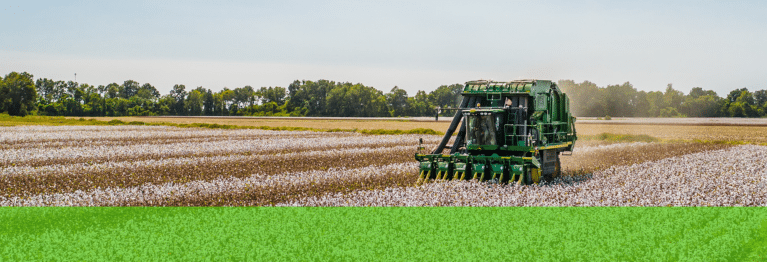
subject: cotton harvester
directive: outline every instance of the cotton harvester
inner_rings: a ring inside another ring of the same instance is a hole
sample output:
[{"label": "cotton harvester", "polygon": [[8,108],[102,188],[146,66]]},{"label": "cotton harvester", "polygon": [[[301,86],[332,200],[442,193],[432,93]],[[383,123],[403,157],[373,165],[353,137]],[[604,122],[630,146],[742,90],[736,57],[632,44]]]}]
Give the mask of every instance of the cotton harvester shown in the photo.
[{"label": "cotton harvester", "polygon": [[[574,124],[575,118],[570,114],[568,97],[551,81],[543,80],[521,80],[506,82],[480,80],[467,82],[462,93],[462,101],[444,137],[438,146],[429,154],[416,153],[415,157],[420,163],[420,174],[419,183],[432,179],[441,180],[464,180],[473,179],[506,183],[532,184],[559,176],[561,172],[559,153],[572,153],[577,137]],[[447,145],[460,122],[460,128],[452,146]],[[449,154],[442,154],[449,148]]]}]

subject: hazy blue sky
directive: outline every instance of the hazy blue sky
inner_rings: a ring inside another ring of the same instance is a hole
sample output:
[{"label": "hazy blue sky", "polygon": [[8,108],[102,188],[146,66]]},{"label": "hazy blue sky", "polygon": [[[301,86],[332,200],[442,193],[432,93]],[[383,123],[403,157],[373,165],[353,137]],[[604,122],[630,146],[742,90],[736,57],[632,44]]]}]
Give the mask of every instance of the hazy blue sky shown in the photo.
[{"label": "hazy blue sky", "polygon": [[442,84],[460,83],[477,79],[510,80],[522,78],[590,80],[601,86],[629,81],[639,90],[663,90],[669,82],[686,93],[695,86],[716,90],[721,95],[735,88],[747,87],[751,90],[767,89],[767,1],[681,1],[519,1],[480,2],[476,1],[272,1],[268,2],[114,1],[0,1],[0,72],[25,71],[54,80],[72,80],[76,72],[78,82],[98,85],[130,79],[154,85],[165,95],[174,84],[184,84],[189,88],[201,86],[215,90],[245,86],[286,86],[295,79],[313,80],[324,79],[365,84],[387,92],[395,85],[405,89],[412,97],[416,90],[432,90]]}]

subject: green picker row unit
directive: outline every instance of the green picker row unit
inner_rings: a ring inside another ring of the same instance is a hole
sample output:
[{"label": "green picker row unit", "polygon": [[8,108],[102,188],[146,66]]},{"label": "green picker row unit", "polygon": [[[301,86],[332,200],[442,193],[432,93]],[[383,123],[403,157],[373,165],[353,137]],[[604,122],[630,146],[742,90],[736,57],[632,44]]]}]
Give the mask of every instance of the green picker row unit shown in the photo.
[{"label": "green picker row unit", "polygon": [[[575,120],[569,109],[569,99],[554,82],[546,80],[523,80],[504,82],[479,80],[467,82],[462,93],[463,99],[441,143],[429,154],[416,153],[415,157],[420,163],[420,174],[419,183],[431,180],[466,180],[473,179],[506,183],[530,184],[553,178],[560,175],[560,153],[572,153],[577,138],[574,124]],[[452,146],[447,145],[460,122],[460,128]],[[449,154],[442,153],[449,148]]]}]

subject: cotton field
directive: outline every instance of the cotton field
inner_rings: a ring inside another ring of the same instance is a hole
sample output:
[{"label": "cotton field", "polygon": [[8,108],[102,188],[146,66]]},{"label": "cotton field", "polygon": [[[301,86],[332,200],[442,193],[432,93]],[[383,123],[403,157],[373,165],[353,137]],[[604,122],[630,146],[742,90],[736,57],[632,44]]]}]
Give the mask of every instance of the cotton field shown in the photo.
[{"label": "cotton field", "polygon": [[425,148],[433,148],[442,137],[431,135],[368,135],[346,132],[271,131],[254,129],[235,130],[154,126],[20,126],[0,128],[0,206],[249,206],[254,205],[307,206],[761,206],[766,205],[767,147],[756,145],[733,146],[713,143],[614,143],[578,142],[573,156],[562,157],[564,176],[558,180],[530,186],[504,185],[468,181],[432,182],[417,186],[418,166],[413,157],[417,150],[419,138],[423,138]]},{"label": "cotton field", "polygon": [[338,194],[307,198],[292,202],[288,205],[331,206],[762,206],[767,205],[767,147],[749,145],[714,151],[696,153],[628,166],[617,166],[598,171],[591,175],[579,177],[569,177],[538,186],[505,186],[474,182],[446,182],[432,183],[417,187],[403,187],[364,191],[344,195]]}]

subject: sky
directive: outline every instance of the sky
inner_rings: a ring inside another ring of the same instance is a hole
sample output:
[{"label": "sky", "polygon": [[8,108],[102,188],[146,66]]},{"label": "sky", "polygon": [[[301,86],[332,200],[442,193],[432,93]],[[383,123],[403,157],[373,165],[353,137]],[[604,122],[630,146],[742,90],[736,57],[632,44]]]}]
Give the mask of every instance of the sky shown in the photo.
[{"label": "sky", "polygon": [[668,83],[687,94],[693,86],[713,90],[723,97],[732,89],[745,87],[753,91],[767,88],[767,1],[328,1],[0,1],[0,74],[26,71],[38,78],[75,81],[98,86],[130,79],[155,86],[163,94],[167,94],[174,84],[184,84],[189,89],[201,86],[217,91],[223,88],[285,86],[296,80],[329,80],[364,84],[388,92],[396,85],[412,96],[419,90],[431,91],[440,86],[480,79],[507,81],[517,79],[570,79],[580,82],[587,80],[602,86],[630,82],[637,90],[664,91]]}]

